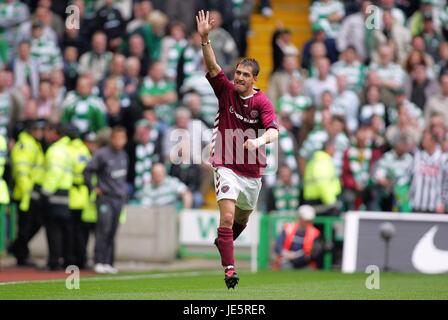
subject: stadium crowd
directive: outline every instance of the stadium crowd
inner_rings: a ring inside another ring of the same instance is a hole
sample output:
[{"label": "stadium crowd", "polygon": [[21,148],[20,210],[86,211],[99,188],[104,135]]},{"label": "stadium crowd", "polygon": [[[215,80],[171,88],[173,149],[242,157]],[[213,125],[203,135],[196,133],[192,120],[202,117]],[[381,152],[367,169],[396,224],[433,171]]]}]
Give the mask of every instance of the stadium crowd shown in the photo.
[{"label": "stadium crowd", "polygon": [[[15,201],[19,208],[19,244],[15,243],[10,248],[22,265],[29,264],[28,242],[43,224],[47,229],[50,250],[49,269],[60,268],[58,257],[64,256],[64,264],[85,265],[85,248],[88,235],[97,219],[90,214],[96,197],[108,197],[101,185],[122,201],[97,207],[114,215],[96,235],[104,240],[96,254],[108,271],[113,272],[113,239],[123,203],[130,201],[150,206],[165,206],[181,200],[183,207],[201,208],[207,191],[213,189],[212,171],[202,156],[210,141],[218,102],[206,78],[199,35],[195,30],[194,16],[199,9],[210,10],[216,26],[210,36],[219,63],[230,79],[238,58],[246,55],[250,16],[257,9],[267,17],[273,16],[269,1],[237,0],[220,1],[206,0],[109,0],[37,1],[1,0],[0,8],[0,142],[3,179],[0,185],[0,202]],[[292,43],[290,30],[279,26],[272,35],[272,70],[261,70],[270,73],[267,95],[275,105],[280,125],[278,152],[270,144],[266,149],[268,164],[259,208],[264,212],[296,211],[301,204],[312,204],[318,214],[337,215],[348,209],[407,212],[448,212],[448,10],[445,0],[397,1],[348,1],[322,0],[310,3],[311,39],[300,49]],[[53,219],[32,213],[42,211],[42,204],[58,206],[68,196],[70,212]],[[123,185],[113,187],[101,180],[100,169],[124,177]],[[177,128],[188,134],[180,153],[171,137]],[[113,134],[119,136],[124,146],[109,146]],[[109,155],[125,166],[113,171]],[[71,147],[50,152],[55,145],[61,146],[63,142]],[[68,5],[75,5],[78,10],[65,12]],[[64,160],[73,152],[71,164]],[[122,148],[124,157],[116,155]],[[89,164],[89,175],[83,169]]]}]

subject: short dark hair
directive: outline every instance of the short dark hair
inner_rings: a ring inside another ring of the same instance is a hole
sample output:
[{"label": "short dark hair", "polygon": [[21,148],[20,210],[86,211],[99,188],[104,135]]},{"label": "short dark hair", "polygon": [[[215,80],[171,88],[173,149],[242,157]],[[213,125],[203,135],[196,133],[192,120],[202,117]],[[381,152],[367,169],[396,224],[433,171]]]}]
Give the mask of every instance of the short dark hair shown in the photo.
[{"label": "short dark hair", "polygon": [[252,58],[244,58],[238,62],[236,66],[237,67],[240,65],[247,66],[252,68],[252,75],[254,76],[258,76],[260,69],[259,63],[254,59]]}]

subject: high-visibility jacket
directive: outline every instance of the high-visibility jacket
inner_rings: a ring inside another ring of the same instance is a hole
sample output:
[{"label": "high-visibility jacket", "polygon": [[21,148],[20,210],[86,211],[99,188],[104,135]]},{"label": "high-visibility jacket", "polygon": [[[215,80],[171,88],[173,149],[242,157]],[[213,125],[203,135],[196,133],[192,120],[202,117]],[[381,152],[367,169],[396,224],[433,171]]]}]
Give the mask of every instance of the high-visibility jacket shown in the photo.
[{"label": "high-visibility jacket", "polygon": [[71,187],[73,182],[72,163],[71,155],[70,138],[66,137],[63,137],[51,145],[48,149],[45,155],[45,172],[44,181],[42,184],[42,193],[46,195],[50,195],[54,194],[58,191],[66,191],[68,192]]},{"label": "high-visibility jacket", "polygon": [[8,187],[4,179],[3,178],[4,171],[7,158],[7,144],[6,140],[4,136],[0,135],[0,204],[9,204],[10,200]]},{"label": "high-visibility jacket", "polygon": [[27,132],[20,132],[18,139],[11,152],[12,174],[15,184],[13,192],[13,199],[19,202],[19,206],[20,210],[25,212],[28,211],[31,197],[31,193],[35,185],[40,186],[43,181],[45,173],[44,166],[44,155],[41,144],[31,135]]},{"label": "high-visibility jacket", "polygon": [[332,157],[327,153],[323,151],[316,151],[306,166],[304,176],[304,200],[320,200],[325,205],[330,205],[336,203],[337,197],[341,192],[341,186]]},{"label": "high-visibility jacket", "polygon": [[[310,257],[312,253],[313,246],[315,241],[320,235],[320,231],[309,223],[306,227],[305,232],[303,244],[303,248],[302,249],[305,257]],[[291,223],[286,223],[283,230],[285,233],[285,238],[283,244],[282,249],[290,251],[292,247],[293,241],[296,236],[297,232],[299,228],[299,223],[295,222]],[[274,265],[274,269],[278,270],[280,268],[281,262],[282,257],[278,255]],[[310,266],[315,267],[316,265],[314,261],[311,261],[309,264]]]},{"label": "high-visibility jacket", "polygon": [[84,182],[83,172],[88,162],[90,161],[91,157],[90,151],[81,139],[75,139],[71,141],[70,147],[72,164],[73,178],[73,184],[69,192],[69,208],[75,210],[82,210],[87,204],[89,200],[89,192],[88,188]]}]

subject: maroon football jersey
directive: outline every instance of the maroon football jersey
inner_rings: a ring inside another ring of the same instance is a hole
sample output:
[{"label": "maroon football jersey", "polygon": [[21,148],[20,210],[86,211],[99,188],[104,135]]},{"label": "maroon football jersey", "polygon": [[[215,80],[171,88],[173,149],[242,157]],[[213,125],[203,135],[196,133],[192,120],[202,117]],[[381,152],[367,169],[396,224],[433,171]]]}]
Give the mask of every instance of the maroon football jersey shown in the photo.
[{"label": "maroon football jersey", "polygon": [[211,154],[210,163],[214,166],[224,166],[243,176],[257,178],[261,177],[266,166],[266,156],[264,146],[253,151],[249,151],[242,146],[247,139],[253,139],[262,135],[267,129],[272,128],[278,129],[278,124],[274,108],[272,104],[263,92],[257,89],[253,95],[244,98],[239,95],[232,82],[228,80],[223,71],[222,71],[212,79],[207,72],[206,77],[210,83],[219,101],[219,109],[215,120],[211,145]]}]

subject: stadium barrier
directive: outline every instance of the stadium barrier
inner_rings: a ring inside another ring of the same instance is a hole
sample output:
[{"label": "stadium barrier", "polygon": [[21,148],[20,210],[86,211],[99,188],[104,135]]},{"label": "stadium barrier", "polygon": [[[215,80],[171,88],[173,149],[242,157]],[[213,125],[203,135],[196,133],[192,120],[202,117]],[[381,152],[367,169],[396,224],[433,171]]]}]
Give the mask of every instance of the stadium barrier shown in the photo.
[{"label": "stadium barrier", "polygon": [[343,249],[342,271],[346,273],[359,272],[365,272],[368,267],[375,266],[384,271],[409,272],[418,272],[431,274],[442,273],[448,273],[448,214],[426,214],[414,213],[410,214],[377,212],[362,212],[350,211],[345,216],[344,244]]},{"label": "stadium barrier", "polygon": [[0,205],[0,254],[5,252],[7,248],[7,244],[13,242],[15,239],[16,234],[17,214],[16,203],[12,203],[8,205]]}]

